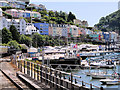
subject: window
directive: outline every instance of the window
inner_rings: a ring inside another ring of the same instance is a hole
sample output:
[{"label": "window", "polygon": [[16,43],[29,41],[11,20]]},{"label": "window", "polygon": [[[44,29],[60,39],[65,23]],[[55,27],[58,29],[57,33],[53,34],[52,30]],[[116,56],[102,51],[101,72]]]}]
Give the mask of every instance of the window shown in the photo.
[{"label": "window", "polygon": [[44,25],[40,24],[41,27]]},{"label": "window", "polygon": [[41,30],[40,33],[43,33]]},{"label": "window", "polygon": [[40,30],[43,30],[43,28],[40,28]]}]

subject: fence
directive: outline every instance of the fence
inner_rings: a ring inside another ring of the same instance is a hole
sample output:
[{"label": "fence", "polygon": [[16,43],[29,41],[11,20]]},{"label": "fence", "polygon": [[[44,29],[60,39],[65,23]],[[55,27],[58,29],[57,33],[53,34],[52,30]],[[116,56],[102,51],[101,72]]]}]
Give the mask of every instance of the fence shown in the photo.
[{"label": "fence", "polygon": [[12,60],[12,63],[16,65],[19,70],[25,74],[28,74],[31,78],[35,78],[34,79],[42,82],[46,84],[47,85],[48,85],[52,88],[58,88],[66,90],[72,89],[73,90],[77,90],[75,89],[82,90],[94,90],[92,89],[97,88],[97,90],[103,90],[103,88],[102,87],[98,87],[94,85],[87,83],[83,82],[85,81],[81,81],[78,79],[82,77],[75,75],[71,74],[73,73],[68,73],[63,71],[57,70],[50,67],[48,67],[44,65],[37,64],[29,61],[22,60],[16,61],[17,60]]}]

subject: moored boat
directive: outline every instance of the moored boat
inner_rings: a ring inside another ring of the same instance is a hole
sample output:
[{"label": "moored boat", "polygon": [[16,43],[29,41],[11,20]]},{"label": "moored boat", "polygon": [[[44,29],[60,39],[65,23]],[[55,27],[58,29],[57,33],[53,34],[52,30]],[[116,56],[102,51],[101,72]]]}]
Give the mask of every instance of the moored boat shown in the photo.
[{"label": "moored boat", "polygon": [[120,79],[113,79],[115,78],[111,79],[110,78],[108,79],[102,79],[99,81],[103,83],[101,84],[111,85],[115,85],[120,84]]}]

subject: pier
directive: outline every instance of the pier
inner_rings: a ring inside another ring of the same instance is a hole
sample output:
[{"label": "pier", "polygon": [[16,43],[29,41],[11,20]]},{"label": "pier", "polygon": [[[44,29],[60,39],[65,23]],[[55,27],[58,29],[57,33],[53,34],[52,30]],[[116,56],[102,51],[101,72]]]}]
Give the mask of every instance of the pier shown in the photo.
[{"label": "pier", "polygon": [[[75,75],[74,75],[71,73],[69,73],[55,69],[54,69],[51,67],[50,67],[43,65],[27,61],[23,60],[13,60],[11,61],[13,65],[14,64],[19,71],[17,74],[17,75],[21,80],[26,82],[28,80],[24,78],[21,75],[25,76],[27,79],[28,77],[41,83],[45,83],[43,84],[46,85],[51,88],[56,89],[54,88],[58,88],[66,90],[72,89],[73,90],[94,90],[92,89],[97,88],[99,90],[103,90],[103,88],[102,87],[98,87],[94,85],[87,83],[83,81],[78,80],[78,78],[82,78],[82,77]],[[24,79],[26,80],[23,80]]]}]

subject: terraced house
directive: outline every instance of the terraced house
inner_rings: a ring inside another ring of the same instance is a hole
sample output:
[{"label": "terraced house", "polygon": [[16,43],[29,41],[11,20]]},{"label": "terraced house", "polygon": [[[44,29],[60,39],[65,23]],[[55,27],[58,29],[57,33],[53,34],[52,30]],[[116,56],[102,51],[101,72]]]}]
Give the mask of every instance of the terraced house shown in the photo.
[{"label": "terraced house", "polygon": [[44,35],[49,35],[49,29],[48,31],[49,27],[49,24],[47,23],[33,23],[35,27],[39,30],[39,34]]},{"label": "terraced house", "polygon": [[41,18],[41,14],[39,12],[35,12],[31,11],[33,12],[29,11],[19,10],[14,9],[13,9],[6,10],[6,13],[8,13],[12,15],[14,17],[20,18],[19,17],[29,18],[32,17],[41,19],[39,18]]}]

